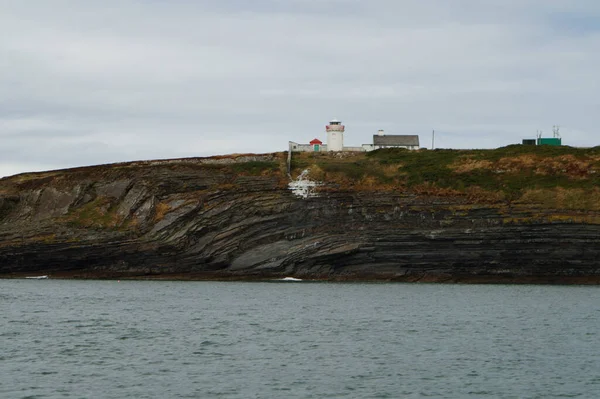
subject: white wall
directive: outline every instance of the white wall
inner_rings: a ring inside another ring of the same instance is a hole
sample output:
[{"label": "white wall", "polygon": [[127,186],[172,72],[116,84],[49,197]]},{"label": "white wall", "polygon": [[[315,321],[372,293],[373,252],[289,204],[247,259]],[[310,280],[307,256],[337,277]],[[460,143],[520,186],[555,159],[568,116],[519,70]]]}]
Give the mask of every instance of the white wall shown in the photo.
[{"label": "white wall", "polygon": [[[294,152],[315,152],[314,150],[314,146],[310,144],[301,144],[289,141],[289,151]],[[322,152],[327,151],[327,145],[325,144],[321,144],[319,152]]]},{"label": "white wall", "polygon": [[[359,147],[340,147],[340,149],[333,149],[330,151],[339,151],[356,152],[371,151],[382,148],[406,148],[410,150],[418,150],[420,146],[376,146],[372,144],[364,144]],[[293,152],[315,152],[313,145],[307,144],[301,144],[293,142],[289,142],[289,150]],[[323,152],[328,151],[328,144],[321,144],[319,152]]]},{"label": "white wall", "polygon": [[331,130],[327,132],[327,138],[328,136],[327,143],[328,151],[343,151],[343,135],[344,133],[340,131],[331,131]]},{"label": "white wall", "polygon": [[378,146],[370,144],[365,144],[364,143],[363,148],[369,148],[365,150],[368,151],[370,151],[383,148],[405,148],[411,150],[418,150],[419,148],[419,146]]}]

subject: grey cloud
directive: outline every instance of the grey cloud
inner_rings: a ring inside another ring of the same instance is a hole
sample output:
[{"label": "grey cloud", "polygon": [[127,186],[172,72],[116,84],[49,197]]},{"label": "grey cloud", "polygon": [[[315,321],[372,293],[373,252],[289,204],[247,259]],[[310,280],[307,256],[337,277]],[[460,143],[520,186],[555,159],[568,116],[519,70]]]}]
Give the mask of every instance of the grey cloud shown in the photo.
[{"label": "grey cloud", "polygon": [[[348,144],[366,143],[373,132],[382,127],[391,132],[422,134],[423,144],[434,128],[439,131],[439,146],[463,148],[504,146],[561,123],[567,144],[587,146],[600,144],[596,136],[594,114],[599,105],[595,66],[600,64],[600,26],[590,16],[600,15],[600,3],[582,0],[574,4],[563,0],[417,1],[298,0],[133,2],[111,0],[87,3],[71,0],[33,1],[0,4],[0,138],[5,143],[0,151],[0,175],[22,168],[73,166],[135,159],[206,155],[228,152],[264,152],[284,150],[288,140],[304,141],[323,136],[323,126],[332,116],[345,120]],[[570,29],[583,20],[586,28]],[[34,143],[45,151],[30,148]]]}]

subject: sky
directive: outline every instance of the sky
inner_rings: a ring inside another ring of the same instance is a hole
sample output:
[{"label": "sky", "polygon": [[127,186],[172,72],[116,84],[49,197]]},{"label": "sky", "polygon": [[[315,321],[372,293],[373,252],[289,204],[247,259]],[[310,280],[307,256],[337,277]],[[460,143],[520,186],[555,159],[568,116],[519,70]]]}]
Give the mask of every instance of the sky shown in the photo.
[{"label": "sky", "polygon": [[600,0],[309,0],[0,0],[0,177],[24,172],[137,160],[206,156],[234,153],[263,153],[287,150],[288,140],[306,144],[315,137],[326,142],[325,124],[336,117],[346,126],[344,145],[355,146],[370,142],[379,128],[389,134],[419,134],[422,147],[430,147],[434,128],[436,148],[493,148],[521,142],[542,130],[544,137],[552,137],[552,125],[559,125],[564,144],[587,147],[600,145],[600,132],[597,126],[600,103]]}]

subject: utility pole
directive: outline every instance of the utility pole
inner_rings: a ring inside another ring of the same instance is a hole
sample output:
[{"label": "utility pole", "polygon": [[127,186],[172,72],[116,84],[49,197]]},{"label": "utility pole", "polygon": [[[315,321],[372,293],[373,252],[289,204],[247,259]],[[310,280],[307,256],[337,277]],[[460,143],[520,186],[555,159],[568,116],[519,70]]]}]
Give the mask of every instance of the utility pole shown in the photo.
[{"label": "utility pole", "polygon": [[435,130],[432,130],[432,149],[431,147],[432,151],[435,147]]}]

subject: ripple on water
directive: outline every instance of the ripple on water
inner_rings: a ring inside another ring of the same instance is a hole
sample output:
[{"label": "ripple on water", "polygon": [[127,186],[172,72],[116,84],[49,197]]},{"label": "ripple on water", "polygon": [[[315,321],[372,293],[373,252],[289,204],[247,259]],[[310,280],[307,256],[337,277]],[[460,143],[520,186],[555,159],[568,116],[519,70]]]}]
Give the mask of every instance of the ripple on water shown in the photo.
[{"label": "ripple on water", "polygon": [[194,282],[190,283],[156,282],[49,281],[45,284],[0,280],[0,304],[10,299],[11,311],[1,313],[0,397],[41,397],[45,398],[82,397],[125,398],[164,397],[202,397],[241,398],[266,397],[305,398],[490,397],[567,397],[596,398],[600,387],[600,363],[594,349],[599,347],[600,291],[591,287],[467,286],[384,284],[295,284]]}]

